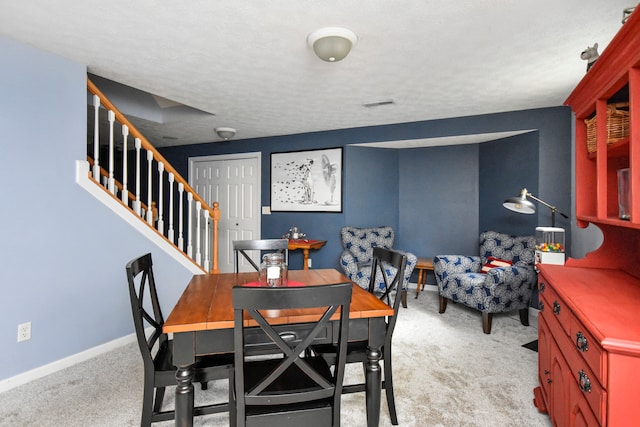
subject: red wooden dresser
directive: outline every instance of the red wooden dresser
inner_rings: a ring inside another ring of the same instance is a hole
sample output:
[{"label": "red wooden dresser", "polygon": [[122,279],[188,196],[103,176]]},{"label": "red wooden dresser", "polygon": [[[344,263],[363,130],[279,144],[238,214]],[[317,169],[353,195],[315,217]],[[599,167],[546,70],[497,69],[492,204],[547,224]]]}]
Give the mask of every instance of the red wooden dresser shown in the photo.
[{"label": "red wooden dresser", "polygon": [[[565,266],[540,265],[539,283],[541,306],[539,321],[539,386],[534,391],[534,403],[540,411],[548,412],[554,426],[640,426],[640,77],[640,11],[631,16],[566,101],[575,114],[576,190],[576,215],[579,226],[585,227],[591,222],[602,231],[604,238],[602,246],[582,259],[568,259]],[[629,168],[630,178],[629,219],[620,219],[618,207],[618,169]],[[607,118],[614,105],[628,105],[628,135],[612,138],[610,132],[614,127]]]}]

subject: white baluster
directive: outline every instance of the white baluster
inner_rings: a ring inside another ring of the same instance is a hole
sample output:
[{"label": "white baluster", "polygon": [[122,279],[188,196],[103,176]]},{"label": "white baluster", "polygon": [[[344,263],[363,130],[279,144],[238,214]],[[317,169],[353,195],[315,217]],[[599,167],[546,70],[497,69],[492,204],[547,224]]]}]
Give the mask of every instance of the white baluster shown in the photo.
[{"label": "white baluster", "polygon": [[169,226],[167,234],[167,237],[173,244],[174,240],[174,228],[173,219],[174,215],[173,192],[174,176],[173,172],[168,174],[169,188]]},{"label": "white baluster", "polygon": [[147,212],[146,219],[148,224],[153,225],[152,201],[152,169],[153,151],[147,151],[148,173],[148,197]]},{"label": "white baluster", "polygon": [[99,116],[100,98],[96,95],[93,96],[94,116],[94,155],[93,176],[94,180],[100,182],[100,176],[99,153]]},{"label": "white baluster", "polygon": [[139,138],[135,138],[136,160],[136,173],[135,171],[136,177],[136,199],[133,203],[133,210],[138,216],[142,216],[141,208],[140,193],[140,183],[141,179],[140,158],[141,140]]},{"label": "white baluster", "polygon": [[210,271],[210,260],[209,256],[210,252],[209,235],[209,211],[206,209],[204,209],[203,212],[205,226],[204,227],[204,262],[203,267],[207,273]]},{"label": "white baluster", "polygon": [[178,184],[179,200],[179,217],[178,226],[179,230],[178,235],[178,246],[181,251],[184,251],[184,246],[183,223],[183,213],[184,209],[183,200],[184,186],[181,182]]},{"label": "white baluster", "polygon": [[187,235],[188,235],[187,254],[188,256],[193,259],[193,246],[192,231],[191,233],[192,227],[192,219],[193,217],[192,212],[192,208],[193,194],[189,192],[187,193],[188,205],[188,218]]},{"label": "white baluster", "polygon": [[123,203],[128,206],[128,191],[127,182],[128,170],[127,153],[128,155],[127,147],[128,141],[129,129],[127,125],[122,125],[123,143],[123,174],[122,183],[123,187],[121,197]]},{"label": "white baluster", "polygon": [[196,201],[196,212],[197,216],[196,229],[196,258],[195,260],[198,265],[201,265],[201,247],[200,243],[201,240],[200,235],[201,237],[200,220],[201,216],[200,214],[202,205],[200,201]]},{"label": "white baluster", "polygon": [[110,128],[109,133],[109,161],[108,184],[108,191],[115,195],[114,163],[114,129],[115,113],[109,109],[108,114],[108,119]]},{"label": "white baluster", "polygon": [[158,203],[157,210],[158,208],[157,230],[164,236],[164,230],[163,207],[163,178],[164,166],[163,162],[158,162],[159,182],[159,188]]}]

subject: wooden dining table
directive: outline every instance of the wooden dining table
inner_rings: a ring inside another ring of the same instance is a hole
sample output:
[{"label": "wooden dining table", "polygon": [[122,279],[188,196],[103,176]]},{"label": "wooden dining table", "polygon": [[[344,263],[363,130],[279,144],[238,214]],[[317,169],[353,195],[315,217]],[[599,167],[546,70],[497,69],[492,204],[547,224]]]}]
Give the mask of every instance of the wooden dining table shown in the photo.
[{"label": "wooden dining table", "polygon": [[[257,273],[231,273],[194,275],[166,320],[163,328],[164,332],[173,334],[173,361],[177,368],[175,396],[175,426],[185,427],[193,425],[194,388],[192,382],[195,358],[201,355],[233,352],[233,340],[234,316],[231,290],[233,286],[256,282],[259,278]],[[367,426],[378,426],[380,417],[381,375],[380,361],[385,332],[385,316],[393,315],[393,309],[370,293],[354,284],[350,308],[349,341],[368,341],[368,362],[365,369]],[[290,270],[287,277],[291,284],[310,286],[349,282],[348,278],[333,268],[313,270]],[[301,328],[316,320],[317,314],[299,310],[283,310],[270,314],[268,320],[282,328],[283,332],[292,327]]]}]

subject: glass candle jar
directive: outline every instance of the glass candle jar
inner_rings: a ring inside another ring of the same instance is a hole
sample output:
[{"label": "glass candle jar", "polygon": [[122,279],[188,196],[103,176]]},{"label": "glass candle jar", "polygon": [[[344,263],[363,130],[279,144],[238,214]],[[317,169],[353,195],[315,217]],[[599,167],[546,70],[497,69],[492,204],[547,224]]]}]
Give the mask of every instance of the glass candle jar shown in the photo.
[{"label": "glass candle jar", "polygon": [[263,260],[260,266],[260,272],[259,277],[261,285],[271,287],[283,287],[287,286],[288,280],[288,271],[286,262],[284,258],[284,254],[275,252],[275,253],[263,254]]}]

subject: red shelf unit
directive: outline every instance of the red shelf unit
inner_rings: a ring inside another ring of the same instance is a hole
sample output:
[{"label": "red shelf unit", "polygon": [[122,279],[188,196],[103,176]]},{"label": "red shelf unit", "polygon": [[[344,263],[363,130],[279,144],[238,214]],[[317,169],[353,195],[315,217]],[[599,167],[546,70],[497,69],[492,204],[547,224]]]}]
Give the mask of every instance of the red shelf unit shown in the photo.
[{"label": "red shelf unit", "polygon": [[[548,412],[554,426],[638,426],[636,406],[640,400],[640,263],[640,12],[636,11],[623,26],[597,61],[565,101],[575,114],[576,214],[579,226],[585,227],[591,222],[603,232],[604,240],[601,247],[581,259],[569,258],[564,266],[540,265],[539,286],[541,301],[539,324],[539,386],[534,391],[534,403],[541,412]],[[611,144],[607,140],[607,111],[609,104],[629,102],[629,137]],[[630,168],[630,220],[619,219],[617,171],[622,168]],[[587,144],[587,126],[584,119],[596,118],[596,152],[590,154]]]}]

